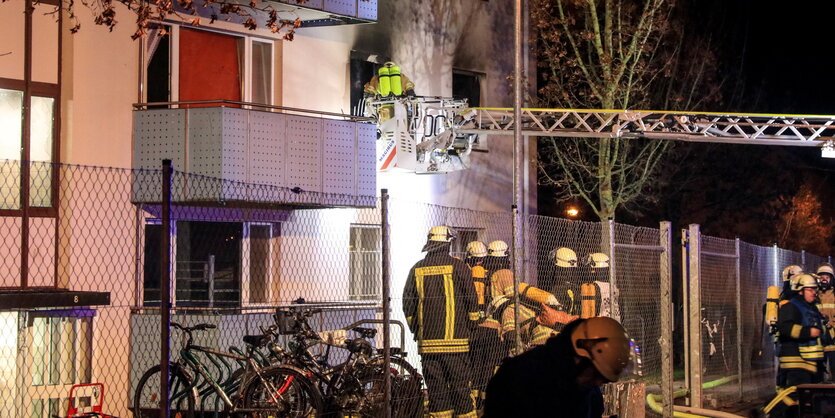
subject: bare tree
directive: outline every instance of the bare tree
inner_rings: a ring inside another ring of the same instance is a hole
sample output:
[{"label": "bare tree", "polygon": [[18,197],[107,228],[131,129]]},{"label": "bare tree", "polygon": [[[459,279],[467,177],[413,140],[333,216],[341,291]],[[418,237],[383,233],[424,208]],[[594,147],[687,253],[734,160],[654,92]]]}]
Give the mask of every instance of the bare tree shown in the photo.
[{"label": "bare tree", "polygon": [[[70,21],[70,30],[73,34],[82,28],[78,16],[80,6],[82,10],[92,13],[94,24],[105,26],[112,31],[119,21],[117,17],[118,12],[117,5],[121,4],[134,14],[129,20],[135,21],[137,29],[131,38],[136,39],[145,36],[149,27],[155,21],[162,21],[173,17],[196,26],[221,20],[237,23],[250,30],[263,27],[273,32],[282,34],[284,39],[292,40],[296,29],[300,26],[301,22],[294,7],[275,8],[269,1],[250,0],[246,1],[230,0],[82,0],[62,0],[61,4]],[[309,0],[297,0],[297,4],[304,4]]]},{"label": "bare tree", "polygon": [[[711,51],[711,41],[685,32],[685,14],[677,11],[670,0],[534,0],[531,6],[532,22],[536,32],[536,48],[540,68],[537,104],[541,106],[572,109],[582,108],[623,109],[669,108],[686,109],[700,106],[718,95],[719,87],[715,76],[716,60]],[[540,183],[554,186],[558,202],[581,197],[601,220],[614,219],[616,210],[635,206],[653,197],[645,192],[654,179],[654,173],[670,142],[615,138],[551,138],[540,139],[539,152]]]}]

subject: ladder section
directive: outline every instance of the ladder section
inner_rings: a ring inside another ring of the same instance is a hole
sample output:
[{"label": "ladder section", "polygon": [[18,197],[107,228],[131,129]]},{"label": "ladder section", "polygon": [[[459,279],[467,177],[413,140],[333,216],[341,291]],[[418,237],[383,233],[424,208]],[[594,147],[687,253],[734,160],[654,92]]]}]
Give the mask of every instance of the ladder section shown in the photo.
[{"label": "ladder section", "polygon": [[[832,141],[835,136],[835,116],[811,115],[782,115],[649,111],[612,110],[548,109],[522,109],[522,135],[531,136],[584,137],[595,138],[646,138],[703,142],[769,145],[833,147]],[[503,108],[477,108],[478,113],[473,127],[463,127],[457,131],[463,134],[513,135],[514,123],[513,109]]]}]

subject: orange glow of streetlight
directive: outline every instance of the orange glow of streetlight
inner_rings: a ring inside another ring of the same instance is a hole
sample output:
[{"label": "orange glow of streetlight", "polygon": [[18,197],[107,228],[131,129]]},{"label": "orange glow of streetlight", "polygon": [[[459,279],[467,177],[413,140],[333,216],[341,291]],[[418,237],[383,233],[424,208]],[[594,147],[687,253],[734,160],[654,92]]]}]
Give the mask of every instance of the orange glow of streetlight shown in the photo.
[{"label": "orange glow of streetlight", "polygon": [[569,217],[573,218],[578,216],[580,211],[579,210],[578,208],[572,206],[572,207],[567,208],[566,213]]}]

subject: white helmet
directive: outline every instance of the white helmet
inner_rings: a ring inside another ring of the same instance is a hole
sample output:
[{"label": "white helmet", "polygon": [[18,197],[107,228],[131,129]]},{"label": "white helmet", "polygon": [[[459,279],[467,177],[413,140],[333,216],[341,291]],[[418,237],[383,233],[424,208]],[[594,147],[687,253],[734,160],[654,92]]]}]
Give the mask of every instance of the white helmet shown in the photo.
[{"label": "white helmet", "polygon": [[797,275],[791,279],[792,290],[799,291],[805,288],[818,288],[819,284],[817,279],[814,275],[806,273],[801,274]]},{"label": "white helmet", "polygon": [[562,247],[557,249],[552,252],[554,260],[556,265],[560,267],[567,267],[572,268],[577,267],[578,261],[577,254],[571,249],[566,247]]},{"label": "white helmet", "polygon": [[610,259],[609,256],[603,253],[598,252],[587,255],[586,264],[593,268],[608,268]]},{"label": "white helmet", "polygon": [[825,263],[820,265],[817,269],[816,274],[820,275],[823,274],[828,274],[832,276],[833,277],[835,277],[835,270],[833,270],[833,266],[829,263]]},{"label": "white helmet", "polygon": [[445,242],[451,242],[455,238],[454,233],[452,229],[446,226],[435,226],[429,230],[428,237],[428,241]]},{"label": "white helmet", "polygon": [[793,276],[797,275],[802,273],[803,271],[801,267],[797,265],[789,265],[783,269],[782,274],[782,278],[783,282],[789,281]]},{"label": "white helmet", "polygon": [[490,242],[487,248],[487,254],[491,256],[498,257],[504,257],[508,256],[508,246],[506,242],[499,240],[494,241]]},{"label": "white helmet", "polygon": [[472,241],[467,244],[466,251],[468,256],[473,257],[483,257],[487,256],[488,252],[487,248],[483,242],[479,241]]}]

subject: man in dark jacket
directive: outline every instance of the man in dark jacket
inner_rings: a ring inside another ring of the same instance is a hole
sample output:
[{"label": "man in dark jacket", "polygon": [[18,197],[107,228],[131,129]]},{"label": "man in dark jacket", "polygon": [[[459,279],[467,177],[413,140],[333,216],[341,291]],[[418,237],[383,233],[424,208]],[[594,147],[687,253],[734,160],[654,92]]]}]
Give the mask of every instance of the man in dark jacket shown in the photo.
[{"label": "man in dark jacket", "polygon": [[617,381],[623,374],[630,362],[631,347],[624,328],[615,320],[606,316],[577,320],[567,325],[562,333],[548,340],[546,344],[513,358],[506,359],[488,385],[484,414],[486,418],[509,417],[601,417],[604,411],[602,394],[599,387],[605,383]]},{"label": "man in dark jacket", "polygon": [[471,370],[469,364],[469,341],[479,319],[476,293],[470,270],[464,262],[450,255],[450,243],[454,237],[450,229],[445,226],[436,226],[430,230],[427,242],[423,249],[427,254],[425,258],[416,263],[410,271],[403,293],[403,309],[410,329],[417,341],[429,397],[429,409],[431,417],[476,417],[473,401],[470,395]]},{"label": "man in dark jacket", "polygon": [[[813,275],[803,273],[793,278],[793,297],[779,308],[778,315],[779,348],[778,355],[779,364],[778,375],[778,385],[783,388],[803,384],[818,383],[818,366],[824,357],[824,350],[820,338],[823,332],[823,319],[815,304],[817,300],[818,290],[818,281]],[[786,397],[774,412],[776,416],[780,416],[781,409],[786,409],[785,416],[795,416],[796,405],[797,401],[796,397]]]}]

